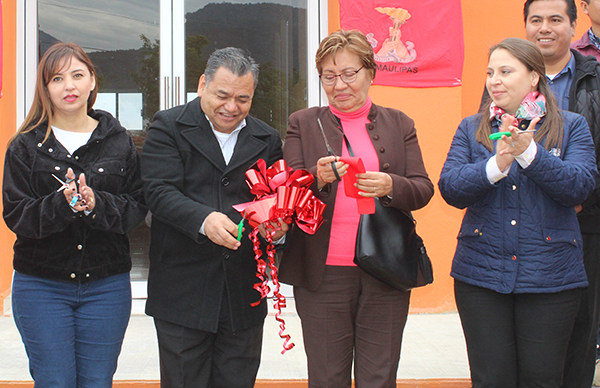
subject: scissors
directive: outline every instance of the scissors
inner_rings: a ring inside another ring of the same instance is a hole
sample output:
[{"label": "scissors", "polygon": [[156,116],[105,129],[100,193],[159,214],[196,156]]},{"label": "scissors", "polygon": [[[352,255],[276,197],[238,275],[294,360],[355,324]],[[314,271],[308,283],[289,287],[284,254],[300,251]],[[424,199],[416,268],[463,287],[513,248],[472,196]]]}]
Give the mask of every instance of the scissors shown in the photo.
[{"label": "scissors", "polygon": [[[492,140],[496,140],[501,139],[503,135],[509,137],[511,137],[511,132],[505,131],[507,132],[498,132],[490,134],[489,137]],[[536,132],[536,130],[526,130],[522,131],[518,131],[517,133],[519,134]]]},{"label": "scissors", "polygon": [[[51,175],[57,180],[57,181],[61,183],[61,187],[55,192],[59,192],[68,188],[69,188],[69,184],[75,180],[74,178],[66,178],[66,181],[63,181],[54,174]],[[77,193],[73,193],[72,196],[71,200],[69,203],[69,207],[74,207],[79,199],[81,198],[81,195]]]},{"label": "scissors", "polygon": [[238,224],[238,233],[237,240],[240,241],[241,241],[242,238],[243,226],[246,215],[246,211],[244,211],[243,216],[241,220]]},{"label": "scissors", "polygon": [[56,192],[59,192],[68,188],[69,188],[69,184],[74,181],[74,179],[66,178],[66,181],[63,181],[54,174],[51,175],[57,180],[57,181],[61,183],[62,186],[58,189],[57,190]]},{"label": "scissors", "polygon": [[[326,136],[321,122],[319,118],[317,118],[318,123],[327,149],[328,155],[332,156],[336,156],[335,155],[328,141]],[[335,166],[335,161],[331,162],[332,169],[336,177],[336,180],[341,181],[341,178]]]}]

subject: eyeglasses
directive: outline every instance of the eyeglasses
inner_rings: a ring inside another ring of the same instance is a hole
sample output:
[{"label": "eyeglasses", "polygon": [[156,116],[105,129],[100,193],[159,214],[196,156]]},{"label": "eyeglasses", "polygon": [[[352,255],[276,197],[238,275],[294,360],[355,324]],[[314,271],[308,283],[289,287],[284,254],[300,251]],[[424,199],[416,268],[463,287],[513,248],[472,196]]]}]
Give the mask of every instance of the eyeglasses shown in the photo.
[{"label": "eyeglasses", "polygon": [[319,76],[322,84],[330,86],[335,84],[337,77],[341,78],[341,81],[347,84],[351,83],[356,81],[358,72],[364,68],[364,65],[357,70],[349,71],[339,74],[320,74]]}]

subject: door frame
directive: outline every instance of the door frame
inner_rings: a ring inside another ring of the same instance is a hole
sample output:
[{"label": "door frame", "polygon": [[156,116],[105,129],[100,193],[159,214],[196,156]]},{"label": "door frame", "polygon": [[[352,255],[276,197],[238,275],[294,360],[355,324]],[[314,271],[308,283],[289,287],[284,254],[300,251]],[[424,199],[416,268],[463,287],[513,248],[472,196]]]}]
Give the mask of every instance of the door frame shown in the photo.
[{"label": "door frame", "polygon": [[[174,106],[185,101],[185,60],[175,61],[167,53],[174,52],[185,56],[185,19],[184,0],[160,0],[161,79],[160,88],[161,109]],[[34,97],[38,57],[38,0],[17,1],[17,79],[23,81],[17,83],[17,94],[16,131],[24,120],[31,105]],[[321,40],[328,35],[328,0],[307,0],[307,107],[327,105],[326,95],[321,90],[318,75],[314,69],[314,56]],[[173,44],[168,38],[171,34],[173,29]],[[175,14],[179,15],[176,21],[171,17]],[[170,92],[174,91],[178,91],[177,96]]]},{"label": "door frame", "polygon": [[[161,53],[160,66],[160,108],[165,109],[181,104],[185,101],[185,60],[174,61],[171,52],[181,56],[185,56],[185,5],[184,0],[160,0],[160,49]],[[33,101],[37,74],[38,54],[38,0],[25,0],[17,2],[17,79],[22,81],[17,82],[17,104],[15,132],[24,120]],[[328,0],[307,0],[307,107],[327,105],[327,99],[320,86],[319,78],[314,66],[314,56],[321,40],[328,35]],[[132,281],[132,288],[133,298],[147,298],[147,281]],[[291,287],[282,286],[282,293],[286,296],[292,296]]]}]

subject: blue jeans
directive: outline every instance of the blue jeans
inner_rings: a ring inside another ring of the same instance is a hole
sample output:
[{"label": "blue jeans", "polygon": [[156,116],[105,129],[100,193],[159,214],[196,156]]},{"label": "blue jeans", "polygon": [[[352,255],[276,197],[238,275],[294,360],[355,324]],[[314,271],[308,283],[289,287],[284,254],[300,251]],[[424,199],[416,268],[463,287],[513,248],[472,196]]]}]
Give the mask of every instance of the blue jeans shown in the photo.
[{"label": "blue jeans", "polygon": [[83,284],[69,283],[45,279],[15,272],[12,290],[12,308],[15,321],[22,338],[29,360],[30,372],[34,380],[36,388],[108,388],[112,387],[112,378],[116,370],[118,358],[131,311],[131,290],[129,273],[122,274]]}]

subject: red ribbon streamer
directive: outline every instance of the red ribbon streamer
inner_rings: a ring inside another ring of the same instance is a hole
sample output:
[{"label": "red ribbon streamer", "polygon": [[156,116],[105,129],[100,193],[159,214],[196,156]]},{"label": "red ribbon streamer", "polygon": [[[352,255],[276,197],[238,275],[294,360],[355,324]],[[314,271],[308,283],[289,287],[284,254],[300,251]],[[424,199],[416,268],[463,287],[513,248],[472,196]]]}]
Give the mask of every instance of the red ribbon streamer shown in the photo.
[{"label": "red ribbon streamer", "polygon": [[375,205],[374,198],[367,198],[363,197],[358,194],[359,190],[355,185],[357,181],[356,174],[366,172],[362,159],[358,157],[340,157],[340,161],[349,165],[347,172],[342,179],[344,184],[344,190],[347,197],[355,198],[357,201],[358,212],[361,214],[371,214],[375,213]]},{"label": "red ribbon streamer", "polygon": [[262,281],[253,286],[261,295],[261,299],[251,304],[253,306],[258,305],[262,299],[266,298],[271,289],[268,285],[268,279],[266,273],[267,265],[270,270],[272,280],[274,285],[273,294],[274,307],[276,311],[275,318],[280,324],[279,336],[284,340],[282,354],[291,349],[296,345],[291,341],[291,336],[288,334],[284,334],[285,330],[285,321],[281,317],[282,309],[286,307],[286,298],[279,292],[280,286],[277,274],[277,268],[275,265],[275,249],[271,239],[276,229],[270,224],[268,224],[266,237],[268,244],[266,249],[267,257],[267,262],[261,260],[262,252],[260,249],[260,242],[258,238],[259,229],[254,229],[250,234],[250,239],[252,240],[255,254],[255,259],[257,262],[257,272],[256,276]]},{"label": "red ribbon streamer", "polygon": [[[282,354],[294,347],[289,334],[284,334],[285,328],[285,322],[281,315],[282,309],[286,307],[286,299],[279,291],[280,287],[277,268],[275,264],[275,248],[271,239],[276,231],[281,229],[280,219],[289,224],[295,221],[299,228],[307,234],[313,235],[323,222],[323,213],[326,205],[314,196],[309,187],[314,181],[314,177],[306,170],[294,170],[287,166],[285,160],[279,160],[267,169],[265,160],[259,159],[246,173],[246,181],[251,191],[256,197],[255,201],[233,206],[236,210],[244,215],[253,229],[249,236],[252,242],[257,264],[257,271],[256,275],[260,282],[255,284],[254,288],[260,293],[260,300],[251,304],[256,307],[271,291],[268,285],[267,267],[269,268],[274,287],[273,294],[274,307],[276,311],[275,318],[280,324],[279,336],[284,340]],[[266,260],[262,260],[263,255],[258,237],[258,226],[266,222],[267,237]],[[274,227],[271,222],[279,226]]]}]

